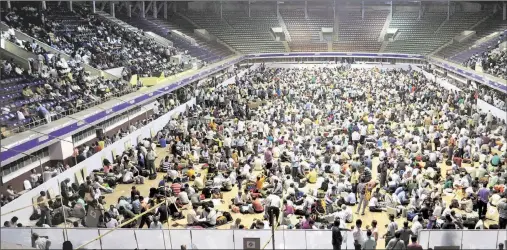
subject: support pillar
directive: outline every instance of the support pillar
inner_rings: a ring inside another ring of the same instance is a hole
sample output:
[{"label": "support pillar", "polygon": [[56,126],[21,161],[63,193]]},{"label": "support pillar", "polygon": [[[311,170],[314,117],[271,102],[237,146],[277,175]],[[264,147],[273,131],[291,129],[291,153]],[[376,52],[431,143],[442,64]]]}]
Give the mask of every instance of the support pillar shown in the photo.
[{"label": "support pillar", "polygon": [[251,1],[249,0],[248,3],[248,16],[250,19],[251,15]]},{"label": "support pillar", "polygon": [[305,15],[305,19],[309,18],[308,17],[308,3],[309,2],[305,1],[305,7],[304,11]]},{"label": "support pillar", "polygon": [[68,2],[69,8],[69,9],[72,13],[73,9],[73,2],[71,1]]},{"label": "support pillar", "polygon": [[503,21],[507,20],[507,2],[503,2],[503,19],[501,20],[505,20]]},{"label": "support pillar", "polygon": [[92,13],[96,13],[96,2],[94,1],[92,1]]},{"label": "support pillar", "polygon": [[390,4],[390,15],[392,19],[393,17],[393,11],[394,13],[393,8],[393,1],[391,1]]},{"label": "support pillar", "polygon": [[220,16],[222,20],[223,18],[223,4],[221,0],[220,2]]},{"label": "support pillar", "polygon": [[[42,9],[45,10],[47,9],[46,2],[47,1],[42,1]],[[10,1],[7,2],[10,3]]]},{"label": "support pillar", "polygon": [[450,18],[450,1],[448,1],[447,16],[447,20],[451,19]]},{"label": "support pillar", "polygon": [[110,12],[112,13],[110,13],[113,18],[115,17],[115,4],[116,3],[112,2],[110,4]]},{"label": "support pillar", "polygon": [[362,20],[364,20],[364,14],[365,10],[364,5],[364,1],[362,1],[361,6],[361,7]]},{"label": "support pillar", "polygon": [[163,15],[164,19],[167,19],[168,17],[168,8],[167,1],[164,1],[164,5],[163,9],[164,7],[163,11],[164,9]]},{"label": "support pillar", "polygon": [[130,1],[128,2],[127,3],[127,15],[130,19],[132,16],[132,6]]},{"label": "support pillar", "polygon": [[336,20],[336,0],[333,0],[333,20]]},{"label": "support pillar", "polygon": [[156,19],[158,15],[157,2],[155,1],[154,0],[152,6],[153,10],[152,8],[153,12],[153,18],[154,18]]},{"label": "support pillar", "polygon": [[141,1],[141,17],[144,18],[145,18],[145,1]]},{"label": "support pillar", "polygon": [[11,4],[10,0],[8,0],[7,3],[7,8],[10,9],[11,8]]},{"label": "support pillar", "polygon": [[277,0],[276,5],[276,9],[277,17],[281,16],[280,15],[279,8],[279,3]]},{"label": "support pillar", "polygon": [[422,17],[422,1],[420,1],[419,12],[418,19],[420,20]]}]

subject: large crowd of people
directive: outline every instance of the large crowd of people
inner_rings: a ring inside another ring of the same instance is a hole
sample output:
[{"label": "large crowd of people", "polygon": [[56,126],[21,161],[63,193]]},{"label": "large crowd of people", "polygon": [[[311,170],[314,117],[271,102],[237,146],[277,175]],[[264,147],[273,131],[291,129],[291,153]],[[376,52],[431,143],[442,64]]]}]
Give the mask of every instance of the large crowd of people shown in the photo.
[{"label": "large crowd of people", "polygon": [[497,43],[492,46],[488,47],[488,49],[480,54],[476,54],[463,63],[463,65],[470,68],[475,69],[478,63],[482,68],[483,72],[490,74],[503,79],[507,79],[507,49],[500,48],[500,43],[507,41],[507,32],[503,32],[497,40]]},{"label": "large crowd of people", "polygon": [[[151,39],[147,38],[142,30],[135,31],[112,23],[93,14],[85,7],[75,6],[73,11],[69,10],[65,4],[56,3],[49,3],[46,10],[23,4],[6,11],[2,18],[10,27],[18,29],[35,38],[71,56],[74,64],[87,64],[102,70],[121,67],[125,68],[125,75],[137,74],[141,76],[159,76],[161,72],[166,76],[177,74],[187,68],[183,63],[177,64],[171,62],[170,57],[186,53],[174,47],[163,46]],[[48,54],[43,48],[30,41],[24,41],[16,40],[17,44],[31,52],[43,55]]]},{"label": "large crowd of people", "polygon": [[[80,185],[64,181],[61,185],[62,202],[47,202],[46,195],[41,193],[41,213],[34,216],[39,226],[53,226],[63,222],[61,213],[83,219],[74,226],[92,226],[84,218],[88,209],[98,209],[101,214],[97,227],[160,228],[171,219],[179,226],[194,228],[222,228],[225,223],[236,229],[332,229],[334,249],[339,249],[343,239],[341,231],[352,230],[356,249],[373,249],[383,237],[388,249],[421,249],[417,237],[422,229],[506,229],[507,223],[506,162],[506,124],[487,113],[478,113],[475,109],[476,93],[467,91],[455,92],[442,88],[415,69],[352,68],[347,63],[323,67],[289,68],[271,68],[263,65],[236,79],[234,83],[222,87],[216,79],[203,82],[195,89],[197,104],[172,120],[153,138],[146,138],[136,147],[119,154],[112,162],[104,160],[102,169],[94,172]],[[106,204],[106,195],[122,184],[133,185],[130,196],[122,196],[113,204]],[[141,193],[135,186],[156,178],[156,172],[162,172],[164,177],[147,193]],[[368,223],[363,215],[370,213],[390,218],[385,231],[376,219]],[[241,223],[240,214],[254,214],[256,219],[250,224]],[[224,195],[232,191],[231,200],[225,200]],[[5,226],[15,226],[11,221],[6,221]],[[220,204],[227,204],[226,210]]]}]

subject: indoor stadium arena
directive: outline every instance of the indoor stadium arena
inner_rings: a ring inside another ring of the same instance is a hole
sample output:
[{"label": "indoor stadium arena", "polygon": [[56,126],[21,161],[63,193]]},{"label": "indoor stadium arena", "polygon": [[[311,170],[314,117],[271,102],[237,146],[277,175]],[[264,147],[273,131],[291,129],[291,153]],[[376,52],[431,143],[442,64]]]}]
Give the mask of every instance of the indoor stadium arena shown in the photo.
[{"label": "indoor stadium arena", "polygon": [[385,249],[408,250],[437,249],[506,249],[507,236],[507,1],[310,0],[78,1],[0,1],[0,110],[1,148],[0,161],[1,249],[182,249],[334,249]]}]

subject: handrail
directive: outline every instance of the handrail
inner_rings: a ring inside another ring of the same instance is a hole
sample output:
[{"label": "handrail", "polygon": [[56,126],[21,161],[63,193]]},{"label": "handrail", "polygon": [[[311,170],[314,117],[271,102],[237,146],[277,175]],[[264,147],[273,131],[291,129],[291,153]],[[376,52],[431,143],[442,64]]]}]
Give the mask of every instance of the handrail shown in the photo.
[{"label": "handrail", "polygon": [[[445,60],[438,57],[432,56],[430,56],[429,59],[437,62],[442,64],[446,64],[452,67],[457,68],[455,69],[450,69],[454,71],[454,70],[458,69],[464,72],[466,76],[465,77],[469,77],[476,78],[473,80],[479,81],[485,83],[489,85],[488,82],[494,82],[502,84],[507,87],[507,80],[498,77],[482,72],[478,72],[471,69],[455,63],[450,61]],[[478,79],[477,77],[473,77],[472,75],[476,75],[481,77],[485,79]]]}]

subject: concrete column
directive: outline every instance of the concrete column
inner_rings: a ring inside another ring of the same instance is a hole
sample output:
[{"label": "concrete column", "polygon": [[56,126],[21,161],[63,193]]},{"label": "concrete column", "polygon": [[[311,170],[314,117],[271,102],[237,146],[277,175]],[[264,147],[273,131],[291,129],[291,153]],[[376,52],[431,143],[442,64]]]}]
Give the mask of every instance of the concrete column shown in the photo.
[{"label": "concrete column", "polygon": [[393,17],[393,10],[394,12],[393,7],[393,1],[391,1],[390,6],[390,15],[392,19]]},{"label": "concrete column", "polygon": [[336,0],[333,0],[333,20],[337,19],[336,18]]},{"label": "concrete column", "polygon": [[72,143],[72,137],[70,136],[71,137],[62,138],[58,138],[59,140],[53,144],[49,146],[48,151],[49,149],[50,159],[53,160],[64,160],[73,155],[74,147],[74,143]]},{"label": "concrete column", "polygon": [[364,1],[362,1],[361,6],[361,10],[362,18],[364,21],[364,14],[365,10],[364,5]]},{"label": "concrete column", "polygon": [[[47,1],[42,1],[42,9],[45,10],[47,9],[46,2]],[[10,2],[9,0],[8,3]]]},{"label": "concrete column", "polygon": [[308,3],[309,2],[305,1],[305,7],[304,11],[305,15],[305,19],[309,18],[308,17]]},{"label": "concrete column", "polygon": [[276,8],[277,16],[280,16],[279,7],[279,3],[277,0],[276,4]]},{"label": "concrete column", "polygon": [[73,2],[71,1],[68,2],[69,6],[69,10],[72,11],[73,11]]},{"label": "concrete column", "polygon": [[96,13],[96,2],[94,1],[92,1],[92,13]]},{"label": "concrete column", "polygon": [[447,16],[447,20],[451,19],[450,18],[450,1],[448,1]]},{"label": "concrete column", "polygon": [[501,20],[505,20],[503,21],[507,20],[507,2],[503,2],[503,19]]},{"label": "concrete column", "polygon": [[419,12],[418,19],[420,20],[422,17],[422,1],[420,1]]},{"label": "concrete column", "polygon": [[7,3],[7,8],[10,9],[11,8],[11,4],[10,0],[8,0]]},{"label": "concrete column", "polygon": [[128,2],[127,3],[127,15],[129,18],[132,17],[132,6],[130,1]]},{"label": "concrete column", "polygon": [[222,20],[223,18],[223,4],[221,0],[220,2],[220,16]]},{"label": "concrete column", "polygon": [[144,18],[145,18],[145,1],[141,1],[141,17]]},{"label": "concrete column", "polygon": [[152,5],[153,13],[153,18],[154,18],[156,19],[158,15],[157,2],[155,1],[154,0]]},{"label": "concrete column", "polygon": [[251,1],[249,0],[248,3],[248,16],[250,19],[251,15]]},{"label": "concrete column", "polygon": [[115,17],[115,3],[113,2],[109,3],[112,4],[110,6],[110,10],[112,17]]},{"label": "concrete column", "polygon": [[164,19],[167,19],[168,17],[168,8],[167,1],[164,1],[164,5],[163,10],[164,10],[163,15]]}]

